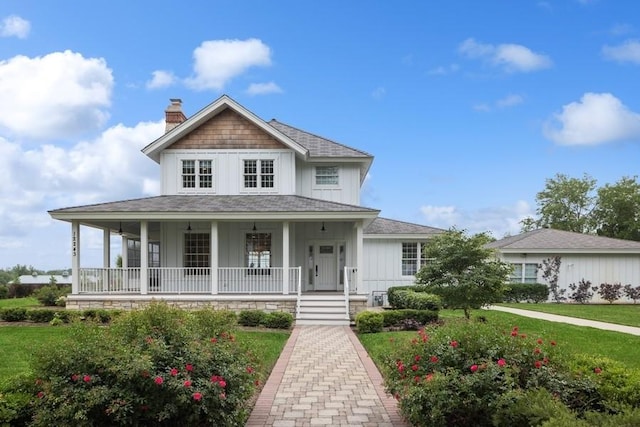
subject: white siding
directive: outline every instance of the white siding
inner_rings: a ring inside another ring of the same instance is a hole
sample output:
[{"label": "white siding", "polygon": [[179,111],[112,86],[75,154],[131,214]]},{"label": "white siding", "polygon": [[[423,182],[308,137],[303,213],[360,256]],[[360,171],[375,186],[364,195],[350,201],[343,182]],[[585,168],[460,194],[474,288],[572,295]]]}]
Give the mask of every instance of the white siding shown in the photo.
[{"label": "white siding", "polygon": [[[572,283],[578,283],[582,278],[591,281],[592,286],[598,286],[603,283],[619,283],[623,285],[630,284],[634,286],[640,286],[640,255],[610,254],[560,254],[561,262],[558,282],[560,289],[567,289],[567,295],[570,291],[568,285]],[[529,254],[525,257],[521,254],[503,254],[502,258],[506,261],[512,263],[536,263],[541,265],[543,260],[555,255],[552,254]],[[597,292],[593,297],[592,302],[603,302]],[[542,271],[538,270],[538,283],[546,283],[541,276]],[[620,301],[626,301],[623,297]]]},{"label": "white siding", "polygon": [[[337,163],[310,164],[298,159],[296,172],[297,178],[296,194],[303,196],[342,203],[359,205],[360,201],[360,170],[359,166],[355,164]],[[339,171],[339,183],[337,186],[327,185],[315,185],[315,166],[337,166]]]},{"label": "white siding", "polygon": [[[161,191],[162,195],[185,194],[194,194],[195,190],[188,193],[181,188],[181,159],[200,159],[213,160],[213,189],[202,189],[197,194],[235,195],[240,194],[279,194],[288,195],[295,194],[296,188],[295,158],[292,150],[198,150],[194,149],[176,150],[167,149],[162,152],[160,163],[161,167]],[[251,193],[243,188],[243,159],[273,159],[275,172],[275,188],[255,190]]]},{"label": "white siding", "polygon": [[374,291],[386,291],[390,286],[410,285],[415,283],[415,276],[402,276],[402,242],[410,242],[415,241],[410,239],[400,240],[378,239],[365,238],[364,241],[364,276],[363,281],[365,289],[361,293],[365,293],[369,295]]}]

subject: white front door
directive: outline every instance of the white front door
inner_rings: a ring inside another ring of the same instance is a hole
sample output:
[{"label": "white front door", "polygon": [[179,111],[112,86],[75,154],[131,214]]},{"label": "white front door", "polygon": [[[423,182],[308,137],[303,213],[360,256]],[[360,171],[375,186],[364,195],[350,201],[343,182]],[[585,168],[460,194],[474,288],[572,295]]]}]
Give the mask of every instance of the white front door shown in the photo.
[{"label": "white front door", "polygon": [[320,243],[315,245],[315,270],[314,272],[315,276],[314,280],[315,286],[315,290],[324,291],[333,291],[337,290],[338,278],[336,244],[334,243]]}]

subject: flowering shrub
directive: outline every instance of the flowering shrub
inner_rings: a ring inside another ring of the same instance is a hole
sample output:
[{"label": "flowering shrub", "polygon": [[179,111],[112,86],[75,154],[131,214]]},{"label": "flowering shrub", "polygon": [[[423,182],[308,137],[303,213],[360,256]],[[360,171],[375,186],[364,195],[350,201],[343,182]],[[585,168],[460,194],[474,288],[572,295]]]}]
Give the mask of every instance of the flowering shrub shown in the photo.
[{"label": "flowering shrub", "polygon": [[[602,410],[605,403],[597,387],[597,381],[591,376],[575,376],[554,342],[545,338],[524,334],[516,327],[510,330],[503,331],[493,325],[476,322],[448,322],[443,326],[429,326],[419,331],[415,339],[392,355],[385,365],[387,390],[399,400],[400,410],[414,426],[487,426],[494,425],[492,420],[500,414],[504,420],[512,416],[503,412],[524,393],[535,390],[546,390],[544,394],[538,397],[539,407],[536,411],[542,420],[552,418],[558,406],[582,413],[589,410]],[[521,425],[537,425],[519,421]]]},{"label": "flowering shrub", "polygon": [[237,344],[231,331],[234,323],[223,325],[226,314],[218,315],[211,311],[190,313],[162,304],[153,304],[145,310],[128,313],[117,318],[109,328],[99,327],[95,323],[74,325],[71,339],[64,343],[46,348],[37,358],[35,369],[35,393],[33,397],[33,426],[70,425],[209,425],[230,426],[243,425],[248,414],[247,402],[254,389],[253,363],[242,348]]}]

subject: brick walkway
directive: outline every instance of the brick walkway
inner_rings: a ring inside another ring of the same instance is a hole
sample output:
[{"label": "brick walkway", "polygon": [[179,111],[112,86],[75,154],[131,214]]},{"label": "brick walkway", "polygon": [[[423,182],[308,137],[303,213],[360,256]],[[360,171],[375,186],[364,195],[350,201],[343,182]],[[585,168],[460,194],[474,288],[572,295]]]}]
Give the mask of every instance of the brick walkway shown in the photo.
[{"label": "brick walkway", "polygon": [[396,401],[384,392],[381,375],[356,337],[349,327],[331,326],[296,326],[293,331],[277,363],[259,397],[247,424],[248,427],[262,426],[289,427],[322,425],[341,426],[376,426],[381,427],[406,426],[397,412]]}]

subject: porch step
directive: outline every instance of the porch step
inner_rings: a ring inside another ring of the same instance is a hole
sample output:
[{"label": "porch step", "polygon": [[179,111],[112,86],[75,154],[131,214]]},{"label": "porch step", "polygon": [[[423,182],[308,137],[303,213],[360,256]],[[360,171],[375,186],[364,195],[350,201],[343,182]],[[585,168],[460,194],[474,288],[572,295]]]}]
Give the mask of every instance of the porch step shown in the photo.
[{"label": "porch step", "polygon": [[340,326],[349,325],[350,321],[346,313],[346,305],[344,295],[303,295],[300,300],[299,311],[296,320],[296,324],[301,325],[329,325]]}]

